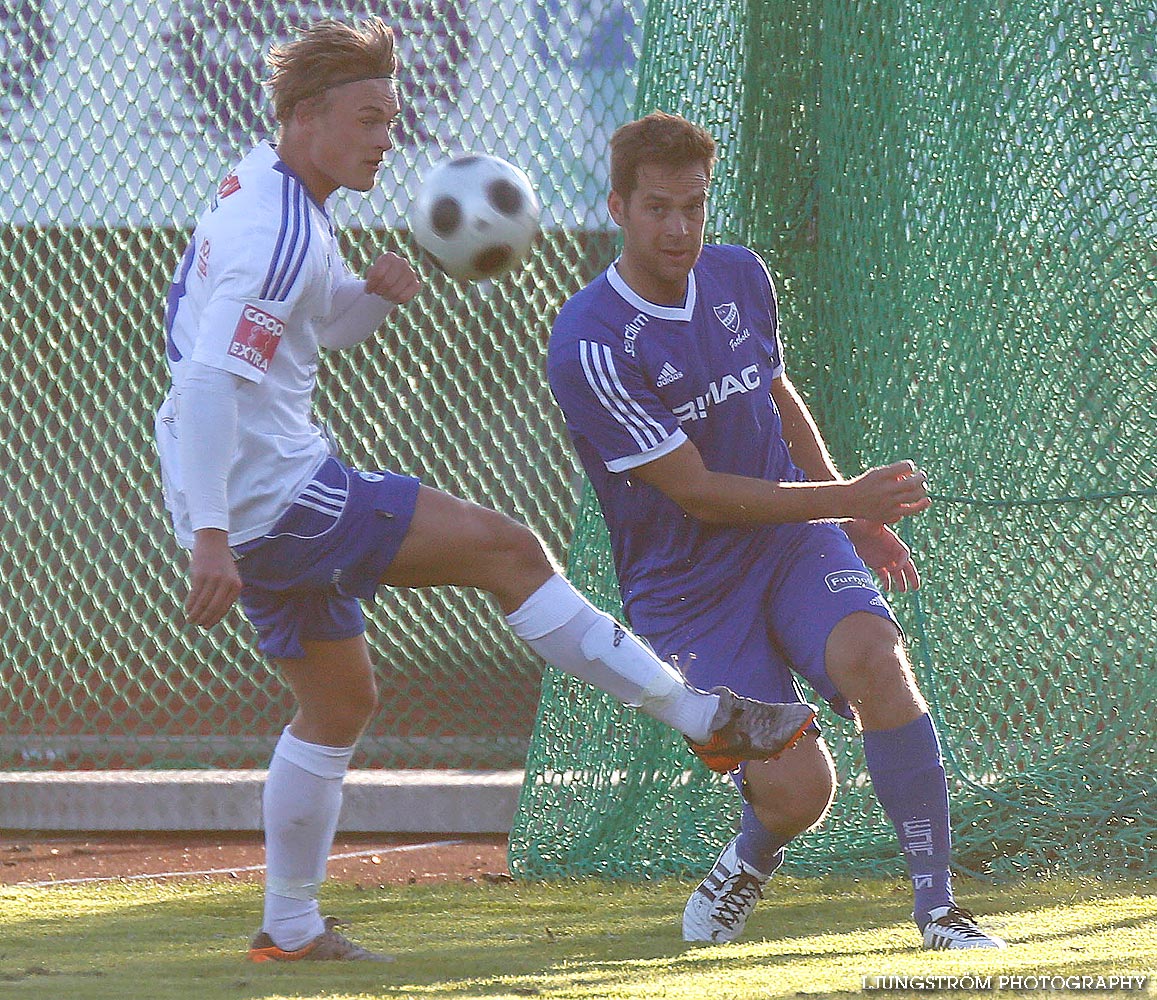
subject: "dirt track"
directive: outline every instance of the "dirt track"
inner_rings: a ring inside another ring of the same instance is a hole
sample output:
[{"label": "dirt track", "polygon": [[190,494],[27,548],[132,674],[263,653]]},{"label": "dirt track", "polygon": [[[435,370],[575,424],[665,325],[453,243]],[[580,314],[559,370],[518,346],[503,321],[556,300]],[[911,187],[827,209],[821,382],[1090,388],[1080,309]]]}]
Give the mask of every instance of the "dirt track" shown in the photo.
[{"label": "dirt track", "polygon": [[[0,885],[87,879],[113,879],[150,876],[262,880],[263,849],[260,834],[182,833],[73,836],[0,831]],[[508,878],[505,837],[461,837],[435,834],[424,836],[339,836],[330,855],[329,879],[368,886],[466,880],[503,880]]]}]

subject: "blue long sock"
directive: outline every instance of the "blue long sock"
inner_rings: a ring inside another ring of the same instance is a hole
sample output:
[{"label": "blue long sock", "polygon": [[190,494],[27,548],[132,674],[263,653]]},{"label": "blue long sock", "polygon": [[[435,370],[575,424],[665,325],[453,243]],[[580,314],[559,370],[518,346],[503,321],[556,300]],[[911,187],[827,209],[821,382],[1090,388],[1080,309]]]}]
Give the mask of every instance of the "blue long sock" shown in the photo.
[{"label": "blue long sock", "polygon": [[930,716],[926,714],[898,729],[863,732],[863,743],[866,763],[878,799],[895,828],[908,865],[915,896],[914,916],[921,927],[928,922],[930,910],[954,903],[951,881],[951,831],[946,777],[937,736]]},{"label": "blue long sock", "polygon": [[770,876],[782,865],[785,855],[784,848],[790,838],[785,838],[768,830],[760,823],[751,805],[745,802],[742,813],[740,831],[736,844],[737,853],[740,859],[762,874]]}]

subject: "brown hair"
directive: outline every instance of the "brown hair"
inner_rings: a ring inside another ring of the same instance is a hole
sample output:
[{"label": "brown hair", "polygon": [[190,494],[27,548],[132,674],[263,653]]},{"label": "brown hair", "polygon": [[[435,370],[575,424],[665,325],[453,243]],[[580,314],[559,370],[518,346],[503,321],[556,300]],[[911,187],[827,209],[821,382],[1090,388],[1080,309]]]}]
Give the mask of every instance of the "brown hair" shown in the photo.
[{"label": "brown hair", "polygon": [[393,31],[376,15],[354,25],[335,20],[322,20],[305,29],[295,40],[273,47],[267,59],[273,72],[268,83],[273,99],[275,116],[282,125],[290,119],[297,105],[335,86],[366,79],[393,77],[397,68]]},{"label": "brown hair", "polygon": [[709,180],[716,160],[716,142],[706,130],[682,117],[661,111],[655,111],[642,118],[617,128],[610,141],[611,153],[611,187],[623,200],[628,200],[637,185],[639,166],[646,164],[657,164],[678,168],[697,162],[705,162]]}]

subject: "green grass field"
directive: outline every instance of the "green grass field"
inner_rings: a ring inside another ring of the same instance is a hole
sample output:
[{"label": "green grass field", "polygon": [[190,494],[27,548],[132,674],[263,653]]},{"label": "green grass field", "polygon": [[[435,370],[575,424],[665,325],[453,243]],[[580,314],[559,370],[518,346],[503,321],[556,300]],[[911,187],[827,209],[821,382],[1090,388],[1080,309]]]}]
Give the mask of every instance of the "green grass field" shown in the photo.
[{"label": "green grass field", "polygon": [[1149,975],[1144,989],[1116,996],[1153,996],[1157,956],[1157,880],[1110,883],[1056,879],[1011,887],[963,882],[960,900],[1011,942],[1007,952],[926,953],[920,950],[908,913],[907,885],[895,881],[783,879],[755,912],[745,942],[715,947],[685,945],[677,922],[691,883],[434,884],[363,891],[338,883],[326,887],[325,908],[350,920],[357,941],[398,956],[392,965],[251,965],[241,957],[260,910],[260,886],[214,882],[157,883],[0,890],[0,998],[34,997],[40,1000],[189,1000],[423,998],[711,998],[825,997],[861,993],[865,976],[991,976],[991,994],[1022,995],[999,987],[999,975],[1051,977]]}]

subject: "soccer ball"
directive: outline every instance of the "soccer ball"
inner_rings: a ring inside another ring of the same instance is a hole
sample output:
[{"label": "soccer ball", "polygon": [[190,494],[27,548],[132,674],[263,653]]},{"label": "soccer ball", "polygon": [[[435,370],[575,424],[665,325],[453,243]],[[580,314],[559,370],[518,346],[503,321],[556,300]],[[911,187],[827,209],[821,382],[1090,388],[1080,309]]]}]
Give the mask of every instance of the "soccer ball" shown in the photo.
[{"label": "soccer ball", "polygon": [[410,209],[409,223],[416,242],[452,277],[462,282],[495,278],[514,269],[526,259],[539,229],[540,206],[527,174],[506,161],[490,155],[472,154],[444,160],[436,164],[423,180]]}]

